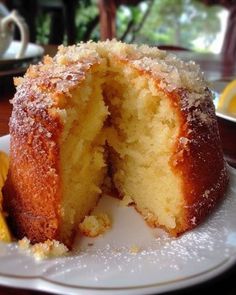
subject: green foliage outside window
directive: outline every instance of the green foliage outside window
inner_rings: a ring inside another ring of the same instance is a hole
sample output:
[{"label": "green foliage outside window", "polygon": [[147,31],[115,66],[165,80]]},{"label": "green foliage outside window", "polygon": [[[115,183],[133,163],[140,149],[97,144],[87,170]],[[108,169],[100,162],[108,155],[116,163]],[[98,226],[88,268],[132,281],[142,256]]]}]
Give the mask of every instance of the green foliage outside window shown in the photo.
[{"label": "green foliage outside window", "polygon": [[[221,23],[219,15],[220,11],[222,11],[222,7],[216,6],[207,7],[200,0],[146,0],[135,6],[120,6],[117,11],[117,15],[116,19],[117,25],[117,39],[127,42],[144,43],[155,45],[171,45],[176,45],[200,51],[209,51],[210,46],[221,29]],[[99,40],[100,36],[99,31],[99,12],[97,4],[97,0],[78,0],[75,23],[77,28],[76,41]],[[37,41],[46,45],[48,33],[50,25],[50,18],[41,15],[37,22]],[[201,38],[201,46],[195,44],[194,42],[197,38]]]},{"label": "green foliage outside window", "polygon": [[50,23],[51,23],[50,15],[48,14],[42,15],[44,14],[39,14],[36,20],[36,35],[37,33],[36,39],[39,44],[48,44],[49,38]]}]

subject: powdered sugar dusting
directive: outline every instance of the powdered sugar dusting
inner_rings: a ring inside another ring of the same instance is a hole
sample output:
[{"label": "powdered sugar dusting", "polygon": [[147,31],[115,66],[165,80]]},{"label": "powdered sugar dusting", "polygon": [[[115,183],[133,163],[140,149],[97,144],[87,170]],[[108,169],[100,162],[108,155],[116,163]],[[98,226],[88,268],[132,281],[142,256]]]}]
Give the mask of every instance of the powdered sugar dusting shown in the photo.
[{"label": "powdered sugar dusting", "polygon": [[[45,116],[49,115],[47,110],[50,110],[50,115],[54,114],[60,117],[63,122],[63,117],[59,110],[63,110],[65,100],[71,96],[71,91],[83,81],[88,70],[95,65],[103,63],[107,60],[117,58],[122,60],[127,60],[136,68],[149,73],[154,80],[159,81],[159,88],[170,93],[174,91],[178,93],[184,90],[184,94],[180,96],[178,104],[180,105],[183,112],[188,111],[193,107],[197,109],[189,113],[188,121],[192,121],[197,118],[200,122],[210,124],[216,119],[209,116],[212,106],[208,112],[204,105],[209,106],[209,102],[211,95],[209,91],[207,93],[207,84],[199,67],[193,61],[185,62],[173,55],[154,47],[129,45],[114,40],[104,42],[88,42],[66,47],[60,46],[56,55],[53,59],[47,56],[45,57],[43,62],[29,68],[23,79],[15,79],[17,86],[17,92],[12,102],[14,106],[13,114],[18,113],[20,118],[21,117],[32,121],[21,125],[14,115],[12,116],[11,125],[13,129],[16,128],[19,133],[25,132],[29,132],[34,123],[33,113],[38,112],[46,112]],[[48,138],[50,131],[46,130]]]},{"label": "powdered sugar dusting", "polygon": [[[168,284],[172,281],[185,280],[190,276],[195,276],[202,272],[209,271],[228,261],[229,257],[236,259],[236,226],[235,221],[236,201],[235,197],[236,185],[236,172],[230,169],[231,178],[230,187],[224,200],[208,219],[200,226],[178,238],[172,238],[160,229],[153,230],[147,227],[138,214],[131,208],[125,208],[118,205],[118,201],[108,197],[104,197],[99,204],[97,210],[109,210],[113,213],[114,225],[110,232],[100,238],[79,238],[75,249],[70,256],[36,262],[31,256],[26,255],[14,244],[7,246],[0,243],[0,273],[28,276],[40,276],[52,282],[72,286],[86,286],[90,288],[102,287],[107,288],[116,287],[121,288],[157,284]],[[139,250],[135,255],[129,251],[134,244]],[[10,267],[17,264],[17,267]],[[5,259],[8,263],[4,264]]]}]

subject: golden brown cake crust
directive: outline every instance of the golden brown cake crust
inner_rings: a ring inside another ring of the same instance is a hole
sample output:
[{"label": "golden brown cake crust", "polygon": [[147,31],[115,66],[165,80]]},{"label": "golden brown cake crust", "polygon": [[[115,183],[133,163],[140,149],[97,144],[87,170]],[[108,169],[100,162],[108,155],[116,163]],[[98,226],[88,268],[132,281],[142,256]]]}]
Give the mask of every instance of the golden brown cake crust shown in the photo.
[{"label": "golden brown cake crust", "polygon": [[9,214],[12,227],[18,237],[23,237],[26,235],[34,242],[44,241],[45,237],[52,238],[56,238],[58,229],[58,208],[60,191],[60,180],[58,168],[59,152],[57,144],[60,131],[62,127],[59,119],[51,117],[46,108],[34,106],[29,107],[30,100],[38,95],[31,87],[31,83],[36,83],[32,78],[23,85],[19,87],[16,95],[14,108],[10,122],[11,143],[10,144],[10,169],[7,182],[4,189],[5,199],[4,206]]},{"label": "golden brown cake crust", "polygon": [[[201,93],[192,93],[186,89],[177,88],[169,91],[160,86],[163,81],[158,78],[155,79],[157,88],[169,97],[172,106],[174,110],[178,115],[181,123],[180,130],[170,163],[174,172],[182,177],[182,188],[184,195],[185,202],[184,207],[185,215],[184,222],[179,225],[173,230],[169,232],[175,236],[195,227],[204,220],[224,195],[229,180],[225,161],[223,155],[219,133],[217,120],[211,91],[206,85]],[[152,70],[144,68],[139,69],[140,75],[146,75],[148,79],[153,78]],[[150,226],[157,226],[156,219],[151,217],[147,222]],[[121,61],[125,64],[130,62],[125,59]]]},{"label": "golden brown cake crust", "polygon": [[[92,43],[68,48],[62,47],[54,59],[46,58],[43,64],[30,67],[24,79],[18,79],[17,92],[13,100],[13,111],[10,122],[11,145],[10,154],[10,170],[7,183],[4,189],[5,201],[4,206],[10,217],[10,221],[17,236],[21,238],[26,235],[32,242],[42,242],[48,239],[59,239],[61,184],[59,166],[59,142],[63,127],[63,115],[59,112],[61,107],[66,103],[65,97],[69,99],[71,90],[84,80],[89,69],[99,63],[100,59],[96,54],[96,44]],[[118,52],[115,48],[117,44],[110,42],[99,44],[107,50],[111,49],[110,55],[126,65],[136,68],[141,74],[156,80],[156,87],[166,95],[170,100],[172,108],[177,112],[181,123],[180,131],[170,163],[174,172],[181,176],[185,202],[184,207],[184,221],[171,234],[176,235],[199,224],[216,204],[225,191],[228,179],[222,152],[215,113],[211,94],[197,66],[192,63],[187,64],[170,57],[165,52],[145,47],[140,48],[127,46]]]},{"label": "golden brown cake crust", "polygon": [[178,141],[176,144],[176,150],[172,158],[172,166],[176,173],[180,174],[183,180],[183,190],[185,194],[186,206],[185,204],[186,214],[186,229],[194,228],[197,225],[206,217],[224,195],[228,182],[228,176],[225,162],[223,156],[215,111],[210,90],[206,87],[204,98],[194,102],[194,104],[191,103],[191,94],[185,90],[179,90],[177,93],[180,102],[176,111],[178,112],[182,122]]},{"label": "golden brown cake crust", "polygon": [[16,94],[13,100],[13,110],[10,121],[10,168],[8,178],[3,191],[5,196],[3,205],[9,216],[9,223],[14,234],[19,238],[26,236],[33,242],[42,242],[48,239],[59,239],[61,184],[59,165],[59,142],[63,127],[62,117],[58,113],[57,107],[64,104],[64,97],[70,95],[70,91],[84,79],[85,73],[91,65],[86,63],[75,65],[68,65],[64,67],[58,67],[52,63],[51,59],[47,57],[45,63],[36,67],[32,66],[28,71],[22,84],[22,79],[17,81],[18,85]]}]

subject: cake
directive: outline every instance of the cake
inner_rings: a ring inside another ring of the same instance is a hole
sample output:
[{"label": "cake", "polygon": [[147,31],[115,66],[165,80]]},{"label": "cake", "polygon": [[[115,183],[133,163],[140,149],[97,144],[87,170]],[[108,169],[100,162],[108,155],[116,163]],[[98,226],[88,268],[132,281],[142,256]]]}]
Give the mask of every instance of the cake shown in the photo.
[{"label": "cake", "polygon": [[13,110],[10,120],[10,167],[7,181],[4,190],[4,207],[9,216],[8,220],[11,227],[18,238],[28,237],[33,243],[43,242],[47,240],[58,240],[70,247],[80,224],[96,205],[101,195],[104,179],[109,176],[113,187],[117,191],[120,198],[130,198],[133,205],[149,225],[164,228],[170,235],[177,236],[201,223],[224,195],[228,180],[211,93],[198,66],[193,62],[183,62],[173,55],[159,49],[146,46],[129,45],[113,40],[104,42],[89,42],[67,47],[60,46],[54,58],[46,56],[43,62],[29,67],[24,77],[15,79],[17,90],[12,102]]},{"label": "cake", "polygon": [[111,228],[111,220],[107,214],[105,213],[101,213],[96,215],[85,216],[85,217],[81,223],[79,225],[80,232],[84,235],[90,237],[96,237],[103,234],[108,230]]}]

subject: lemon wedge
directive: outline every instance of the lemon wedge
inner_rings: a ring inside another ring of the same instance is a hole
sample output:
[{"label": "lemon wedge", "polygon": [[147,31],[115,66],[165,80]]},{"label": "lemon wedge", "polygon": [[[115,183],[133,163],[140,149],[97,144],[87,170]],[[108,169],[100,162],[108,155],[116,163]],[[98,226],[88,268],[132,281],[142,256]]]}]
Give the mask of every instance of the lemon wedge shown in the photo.
[{"label": "lemon wedge", "polygon": [[7,242],[7,243],[11,242],[11,235],[9,229],[7,225],[4,217],[3,212],[0,212],[0,241]]},{"label": "lemon wedge", "polygon": [[236,115],[236,80],[233,80],[226,86],[220,96],[218,104],[218,110]]},{"label": "lemon wedge", "polygon": [[2,188],[6,180],[8,170],[9,166],[9,159],[7,155],[3,152],[0,151],[0,241],[9,242],[11,241],[11,235],[5,220],[4,214],[2,210],[2,197],[3,199],[2,192]]}]

